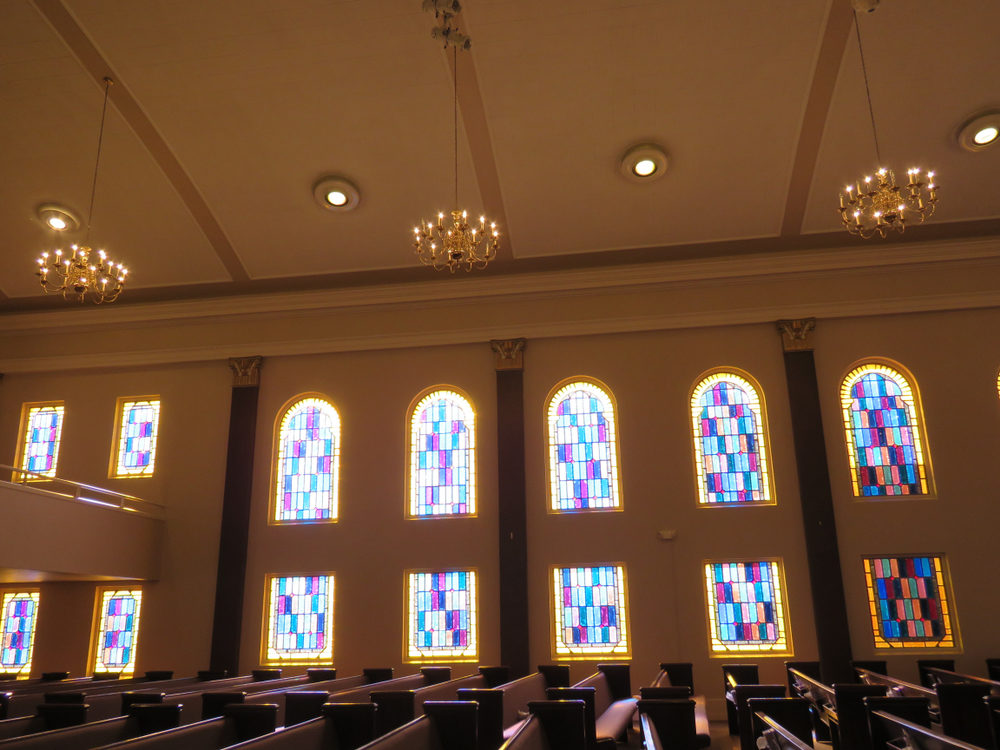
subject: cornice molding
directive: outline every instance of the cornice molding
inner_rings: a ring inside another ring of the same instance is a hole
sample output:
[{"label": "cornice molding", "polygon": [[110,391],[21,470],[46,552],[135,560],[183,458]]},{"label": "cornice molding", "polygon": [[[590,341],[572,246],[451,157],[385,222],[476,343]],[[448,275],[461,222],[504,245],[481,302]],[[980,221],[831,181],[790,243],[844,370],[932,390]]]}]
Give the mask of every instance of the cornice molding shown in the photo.
[{"label": "cornice molding", "polygon": [[687,282],[751,279],[796,274],[815,274],[841,270],[882,269],[910,265],[952,263],[967,260],[1000,258],[1000,239],[993,237],[954,241],[896,244],[886,247],[873,244],[825,250],[795,251],[680,261],[670,261],[568,271],[553,271],[507,275],[492,279],[487,272],[475,278],[453,278],[425,282],[313,291],[255,294],[194,300],[54,311],[20,312],[0,315],[0,334],[44,329],[105,330],[110,326],[191,319],[215,320],[256,314],[309,311],[490,298],[507,298],[525,295],[603,289],[636,288]]}]

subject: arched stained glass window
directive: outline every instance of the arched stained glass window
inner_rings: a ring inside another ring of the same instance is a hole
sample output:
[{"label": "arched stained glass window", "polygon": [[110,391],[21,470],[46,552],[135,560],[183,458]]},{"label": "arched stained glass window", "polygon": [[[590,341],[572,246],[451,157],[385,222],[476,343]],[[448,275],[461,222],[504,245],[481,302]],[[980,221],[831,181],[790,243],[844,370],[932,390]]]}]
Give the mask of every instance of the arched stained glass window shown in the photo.
[{"label": "arched stained glass window", "polygon": [[319,397],[304,397],[291,404],[281,417],[278,432],[274,521],[281,522],[332,521],[337,519],[338,485],[340,445],[340,420],[336,409],[327,401]]},{"label": "arched stained glass window", "polygon": [[787,653],[791,652],[785,621],[781,568],[778,561],[714,561],[705,563],[711,650],[715,653]]},{"label": "arched stained glass window", "polygon": [[0,674],[7,676],[14,676],[18,679],[26,679],[30,676],[34,638],[37,621],[40,596],[39,591],[15,591],[2,594],[2,631],[0,635]]},{"label": "arched stained glass window", "polygon": [[768,471],[766,424],[762,398],[757,387],[747,375],[725,370],[706,375],[694,388],[691,399],[695,461],[700,504],[725,504],[772,503],[772,496]]},{"label": "arched stained glass window", "polygon": [[408,595],[406,661],[419,662],[438,660],[455,661],[475,661],[478,655],[477,604],[477,575],[474,569],[412,572],[408,574]]},{"label": "arched stained glass window", "polygon": [[849,459],[855,496],[864,497],[914,495],[928,495],[928,475],[922,448],[921,427],[918,421],[919,404],[916,391],[905,376],[892,367],[877,363],[867,363],[854,368],[843,381],[841,395]]},{"label": "arched stained glass window", "polygon": [[597,656],[616,656],[627,659],[630,655],[625,574],[624,566],[612,564],[576,567],[557,567],[552,569],[553,632],[554,636],[553,652],[554,658],[587,659]]},{"label": "arched stained glass window", "polygon": [[956,644],[956,632],[947,589],[948,585],[944,558],[937,556],[890,556],[886,557],[867,557],[863,559],[872,621],[875,649],[901,648],[954,648]]},{"label": "arched stained glass window", "polygon": [[[46,402],[44,403],[27,403],[23,405],[21,425],[21,435],[18,447],[18,466],[21,470],[48,478],[55,477],[61,438],[64,410],[64,402]],[[14,476],[15,480],[19,480],[21,476]],[[29,481],[34,478],[41,477],[29,477]]]},{"label": "arched stained glass window", "polygon": [[97,591],[98,601],[94,641],[96,649],[94,657],[94,673],[112,673],[124,675],[130,675],[134,673],[139,632],[139,627],[142,593],[141,589],[122,590],[110,588],[102,588]]},{"label": "arched stained glass window", "polygon": [[595,510],[612,510],[621,508],[617,447],[615,407],[609,391],[593,382],[576,380],[557,388],[548,401],[548,418],[550,511],[559,512]]},{"label": "arched stained glass window", "polygon": [[113,442],[116,452],[111,476],[117,478],[147,476],[152,476],[154,472],[160,408],[160,400],[156,397],[118,399],[115,438]]},{"label": "arched stained glass window", "polygon": [[266,629],[263,662],[270,664],[308,664],[333,661],[333,632],[334,576],[329,574],[290,576],[270,576],[266,587],[267,609],[265,616]]},{"label": "arched stained glass window", "polygon": [[457,392],[450,390],[434,390],[418,400],[410,415],[409,513],[410,517],[476,515],[475,412],[470,402]]}]

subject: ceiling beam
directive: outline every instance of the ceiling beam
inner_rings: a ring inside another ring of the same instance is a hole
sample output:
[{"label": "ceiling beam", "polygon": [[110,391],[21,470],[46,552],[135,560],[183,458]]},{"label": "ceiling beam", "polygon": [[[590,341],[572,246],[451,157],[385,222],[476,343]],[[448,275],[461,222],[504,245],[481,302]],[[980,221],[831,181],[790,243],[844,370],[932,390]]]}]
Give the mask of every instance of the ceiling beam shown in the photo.
[{"label": "ceiling beam", "polygon": [[[832,0],[808,97],[793,163],[780,234],[784,237],[800,235],[812,184],[819,150],[845,48],[855,18],[847,0]],[[830,197],[832,206],[837,191],[832,190]]]},{"label": "ceiling beam", "polygon": [[216,253],[233,281],[248,281],[250,276],[201,193],[159,132],[120,78],[61,0],[33,0],[35,7],[97,84],[103,89],[105,76],[112,78],[116,85],[111,88],[110,98],[122,117],[130,127],[176,191]]}]

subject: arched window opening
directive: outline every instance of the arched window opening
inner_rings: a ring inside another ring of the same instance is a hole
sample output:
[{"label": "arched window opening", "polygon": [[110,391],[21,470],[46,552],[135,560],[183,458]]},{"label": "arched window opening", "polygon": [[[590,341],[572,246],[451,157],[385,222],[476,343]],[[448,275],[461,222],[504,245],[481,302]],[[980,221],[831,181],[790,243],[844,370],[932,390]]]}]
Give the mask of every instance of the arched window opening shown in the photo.
[{"label": "arched window opening", "polygon": [[278,522],[333,521],[337,519],[340,442],[340,418],[334,406],[320,397],[305,397],[291,404],[280,419],[276,465],[276,481],[273,519]]},{"label": "arched window opening", "polygon": [[469,400],[453,390],[437,389],[421,397],[410,412],[409,513],[410,517],[476,515],[476,445],[475,412]]}]

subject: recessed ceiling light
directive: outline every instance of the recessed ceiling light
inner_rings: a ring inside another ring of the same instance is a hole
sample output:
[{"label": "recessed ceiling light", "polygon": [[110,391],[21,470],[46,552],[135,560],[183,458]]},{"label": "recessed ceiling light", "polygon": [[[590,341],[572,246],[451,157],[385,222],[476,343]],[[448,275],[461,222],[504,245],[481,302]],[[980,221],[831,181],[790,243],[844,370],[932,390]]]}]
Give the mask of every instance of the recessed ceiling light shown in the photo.
[{"label": "recessed ceiling light", "polygon": [[354,209],[360,203],[360,195],[358,189],[350,182],[343,178],[330,176],[320,179],[314,187],[314,197],[321,207],[333,211],[348,211]]},{"label": "recessed ceiling light", "polygon": [[966,122],[960,129],[958,135],[959,144],[968,151],[979,151],[989,147],[996,143],[1000,134],[1000,112],[993,111],[975,116]]},{"label": "recessed ceiling light", "polygon": [[667,157],[664,151],[658,146],[651,144],[640,144],[629,149],[622,158],[620,164],[620,172],[628,179],[635,182],[649,182],[659,178],[665,174],[667,166]]},{"label": "recessed ceiling light", "polygon": [[80,222],[77,216],[70,209],[54,204],[43,204],[37,208],[36,212],[38,217],[45,225],[49,229],[60,232],[65,231],[74,231],[80,227]]}]

